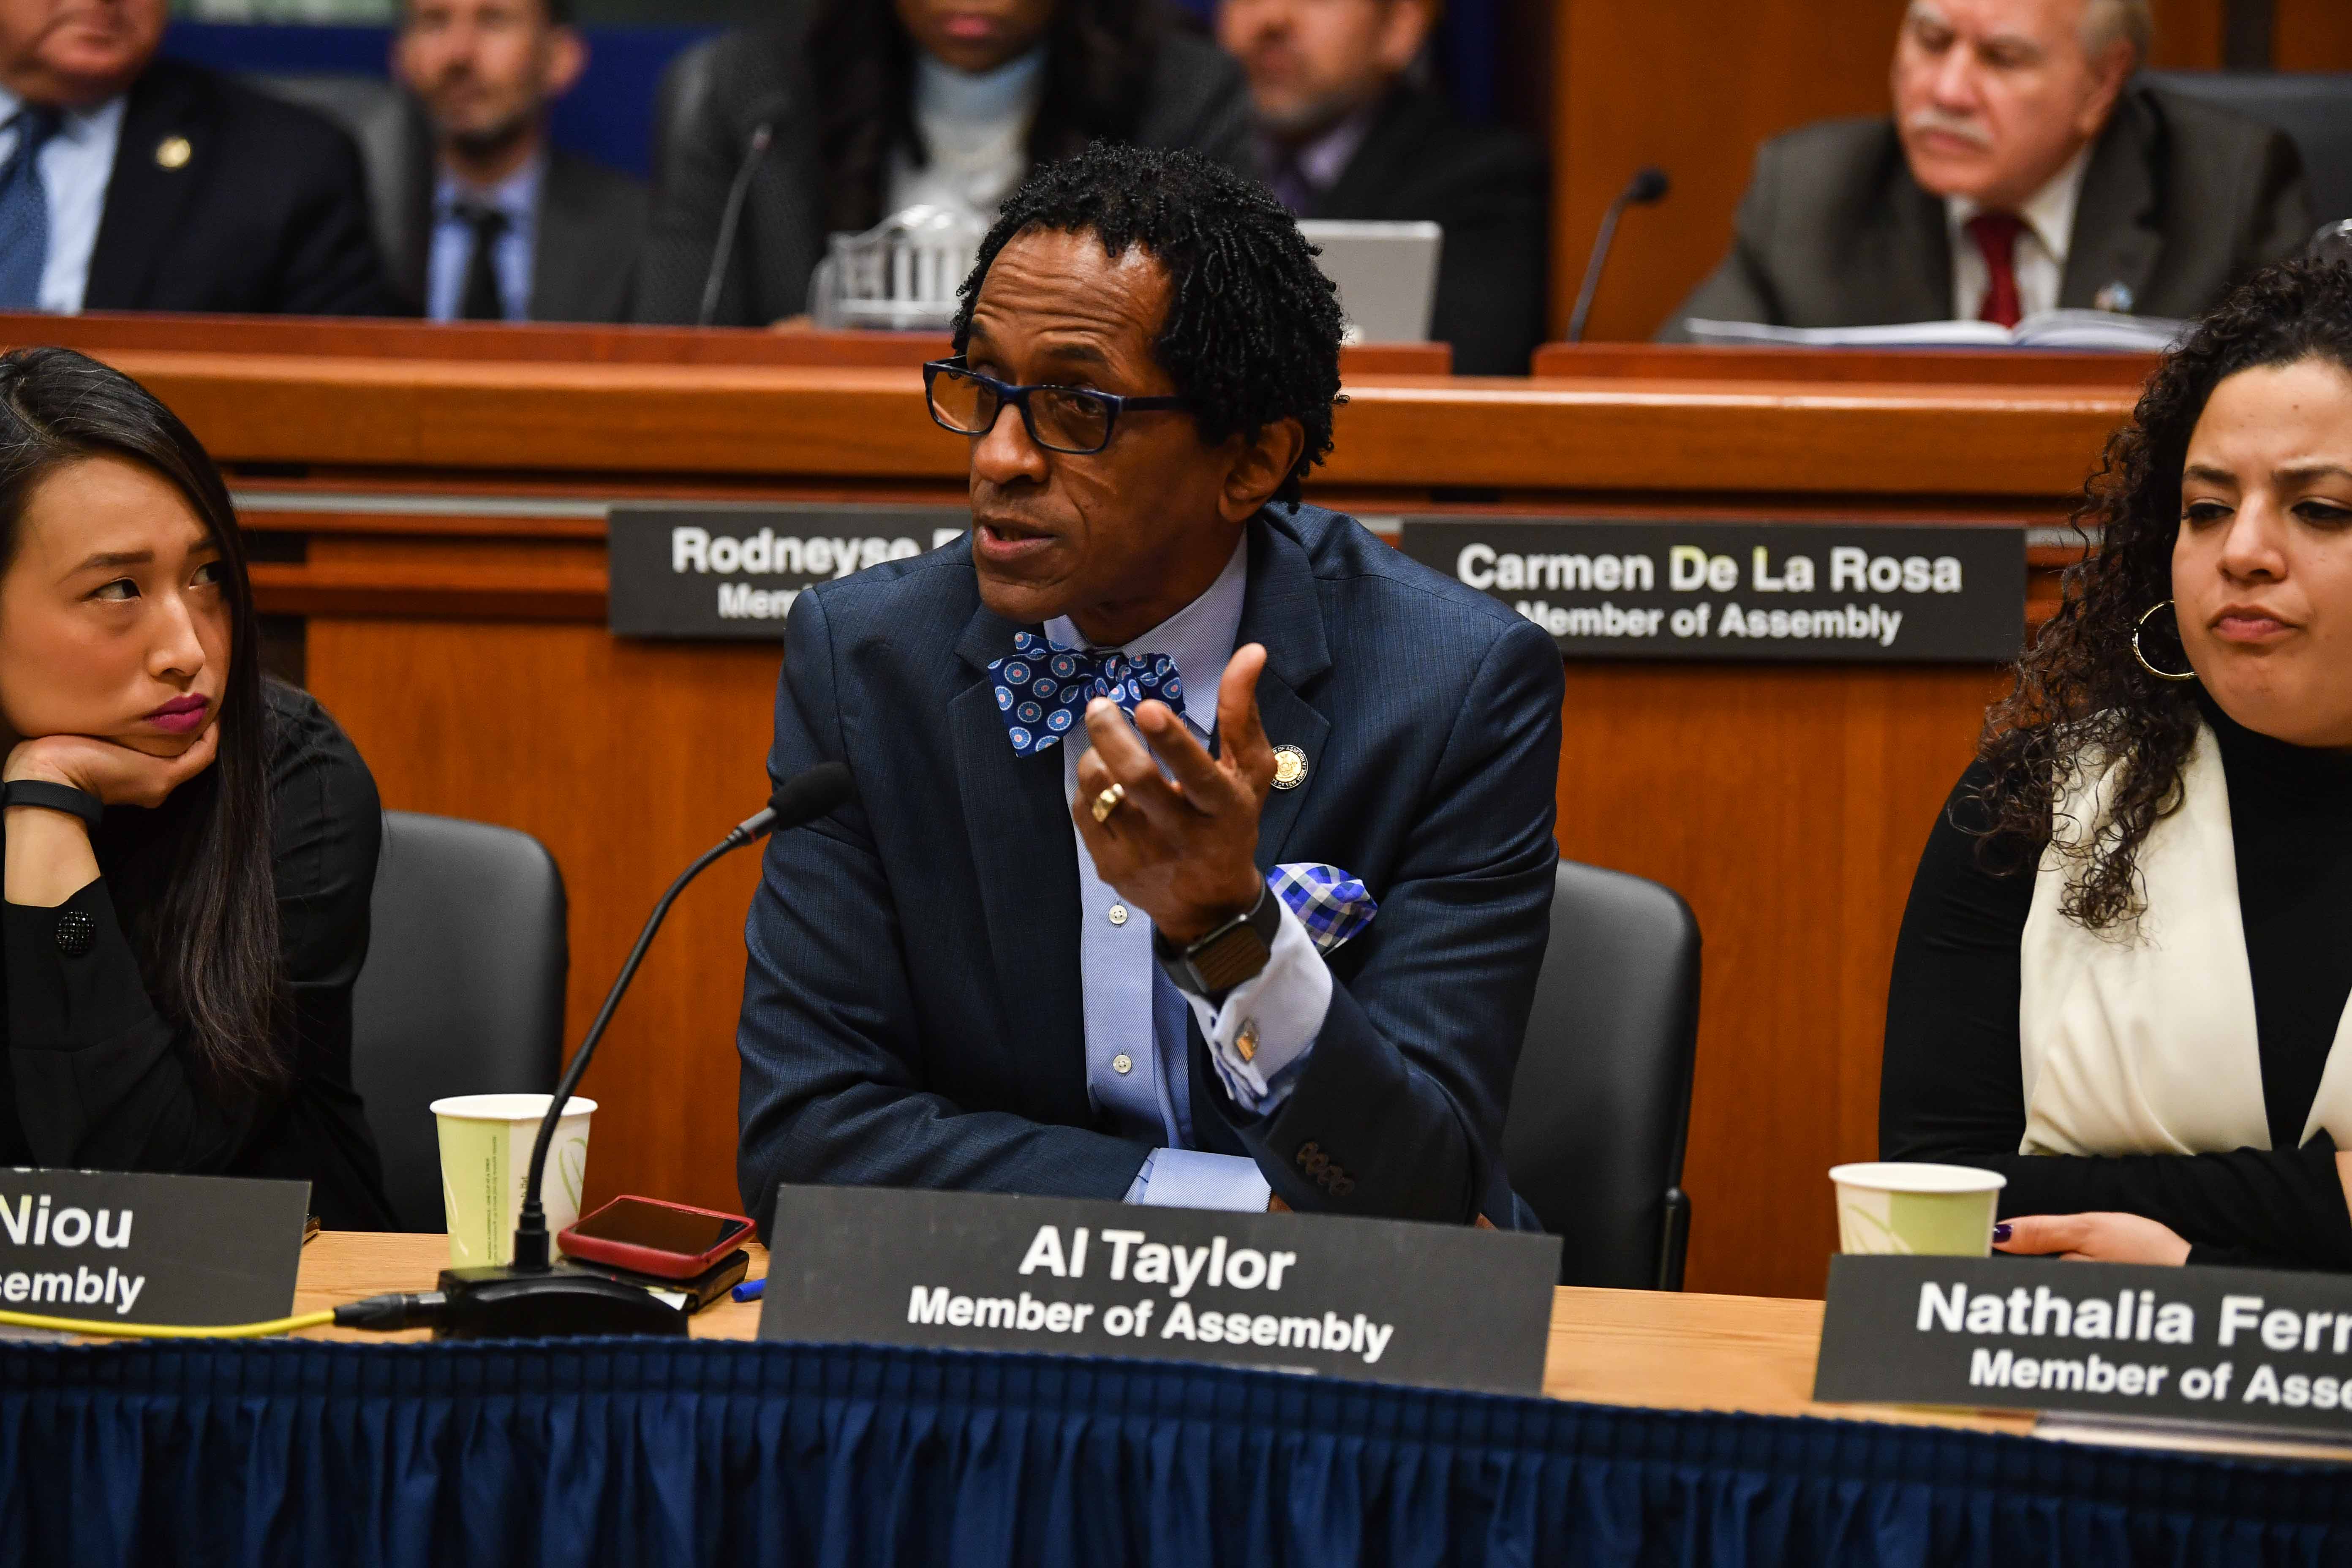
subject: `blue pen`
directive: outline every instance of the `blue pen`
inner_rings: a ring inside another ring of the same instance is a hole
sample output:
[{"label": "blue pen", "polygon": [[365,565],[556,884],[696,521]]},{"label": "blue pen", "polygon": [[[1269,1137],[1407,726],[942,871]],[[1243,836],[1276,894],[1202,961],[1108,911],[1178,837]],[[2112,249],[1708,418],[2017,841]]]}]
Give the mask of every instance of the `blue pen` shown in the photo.
[{"label": "blue pen", "polygon": [[734,1287],[730,1292],[731,1299],[738,1302],[748,1302],[761,1300],[765,1279],[754,1279],[745,1281]]}]

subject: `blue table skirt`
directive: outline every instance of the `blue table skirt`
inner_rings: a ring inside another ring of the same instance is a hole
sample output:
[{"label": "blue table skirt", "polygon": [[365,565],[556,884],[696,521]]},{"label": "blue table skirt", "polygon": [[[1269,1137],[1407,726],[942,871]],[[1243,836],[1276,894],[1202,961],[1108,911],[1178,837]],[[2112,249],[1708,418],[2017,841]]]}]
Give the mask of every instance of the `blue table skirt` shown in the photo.
[{"label": "blue table skirt", "polygon": [[1851,1564],[2352,1563],[2352,1471],[2084,1448],[1976,1433],[1816,1420],[1644,1411],[1311,1381],[1273,1373],[1036,1356],[740,1343],[606,1341],[454,1346],[280,1342],[0,1349],[0,1561],[37,1564],[312,1563],[351,1568],[528,1564],[1044,1563]]}]

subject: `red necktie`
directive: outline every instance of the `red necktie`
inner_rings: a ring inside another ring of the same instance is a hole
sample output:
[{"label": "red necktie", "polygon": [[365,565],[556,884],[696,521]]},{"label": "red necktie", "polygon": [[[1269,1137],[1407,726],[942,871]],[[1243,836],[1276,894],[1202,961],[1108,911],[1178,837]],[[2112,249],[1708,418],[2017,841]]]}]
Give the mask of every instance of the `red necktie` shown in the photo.
[{"label": "red necktie", "polygon": [[1968,220],[1965,227],[1979,247],[1986,265],[1989,280],[1978,318],[2008,328],[2015,328],[2022,314],[2014,265],[2016,241],[2026,226],[2013,213],[1985,212]]}]

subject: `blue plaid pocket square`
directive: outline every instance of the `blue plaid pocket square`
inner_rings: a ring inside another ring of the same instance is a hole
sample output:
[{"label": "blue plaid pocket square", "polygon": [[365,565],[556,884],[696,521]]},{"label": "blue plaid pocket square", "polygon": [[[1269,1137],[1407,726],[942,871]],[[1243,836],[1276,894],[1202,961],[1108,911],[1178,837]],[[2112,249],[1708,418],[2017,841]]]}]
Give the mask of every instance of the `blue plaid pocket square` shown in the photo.
[{"label": "blue plaid pocket square", "polygon": [[1380,907],[1361,881],[1337,867],[1318,863],[1291,863],[1276,866],[1267,875],[1267,886],[1294,911],[1319,952],[1327,955],[1368,927]]}]

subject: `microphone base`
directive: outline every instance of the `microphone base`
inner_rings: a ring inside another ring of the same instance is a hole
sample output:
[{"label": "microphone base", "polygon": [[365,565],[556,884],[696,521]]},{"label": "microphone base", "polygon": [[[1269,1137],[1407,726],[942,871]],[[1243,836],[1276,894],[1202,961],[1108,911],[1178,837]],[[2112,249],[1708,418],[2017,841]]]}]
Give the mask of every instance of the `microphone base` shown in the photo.
[{"label": "microphone base", "polygon": [[686,1337],[689,1317],[640,1288],[600,1274],[558,1263],[544,1270],[520,1269],[509,1266],[443,1270],[437,1287],[446,1299],[433,1332],[436,1340],[459,1340],[632,1335]]}]

